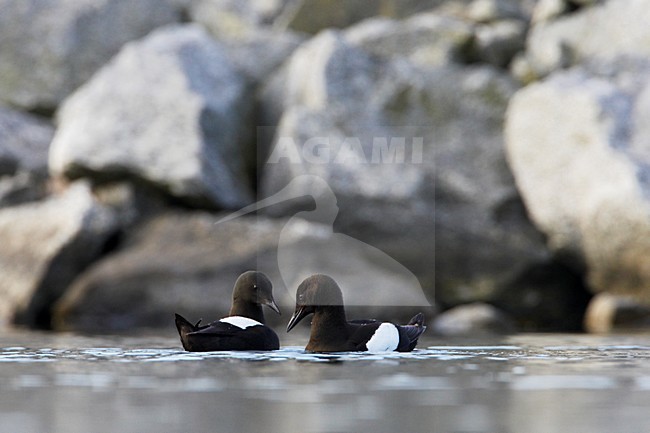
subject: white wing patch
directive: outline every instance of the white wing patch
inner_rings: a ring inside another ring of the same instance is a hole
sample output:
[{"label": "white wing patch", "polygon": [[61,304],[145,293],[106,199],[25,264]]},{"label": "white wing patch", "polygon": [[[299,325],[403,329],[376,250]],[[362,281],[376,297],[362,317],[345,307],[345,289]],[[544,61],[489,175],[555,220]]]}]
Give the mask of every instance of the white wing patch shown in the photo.
[{"label": "white wing patch", "polygon": [[261,323],[252,319],[246,317],[238,316],[231,316],[218,320],[221,322],[230,324],[240,328],[245,329],[253,326],[262,325]]},{"label": "white wing patch", "polygon": [[382,323],[377,329],[366,345],[367,351],[372,352],[393,351],[398,347],[399,339],[399,333],[395,325],[388,323]]}]

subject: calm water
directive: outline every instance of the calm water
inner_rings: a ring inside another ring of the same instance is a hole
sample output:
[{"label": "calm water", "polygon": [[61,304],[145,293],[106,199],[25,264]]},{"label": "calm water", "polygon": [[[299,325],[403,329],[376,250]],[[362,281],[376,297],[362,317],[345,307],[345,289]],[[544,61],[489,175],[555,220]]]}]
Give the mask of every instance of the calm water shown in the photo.
[{"label": "calm water", "polygon": [[628,336],[522,335],[487,341],[421,339],[420,348],[413,353],[314,355],[302,352],[303,335],[279,351],[270,353],[236,353],[220,352],[197,354],[182,352],[175,337],[85,337],[59,334],[11,333],[0,335],[0,431],[5,432],[247,432],[392,432],[573,432],[650,432],[650,336]]}]

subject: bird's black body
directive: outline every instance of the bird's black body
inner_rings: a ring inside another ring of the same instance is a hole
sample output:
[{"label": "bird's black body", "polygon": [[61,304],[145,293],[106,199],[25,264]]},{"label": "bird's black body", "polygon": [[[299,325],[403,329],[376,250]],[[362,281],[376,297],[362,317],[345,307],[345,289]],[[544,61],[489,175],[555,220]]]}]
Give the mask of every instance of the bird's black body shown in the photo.
[{"label": "bird's black body", "polygon": [[271,282],[263,273],[248,271],[240,276],[234,285],[232,305],[229,314],[226,318],[215,321],[207,325],[193,324],[179,314],[175,314],[175,322],[184,350],[195,352],[229,350],[279,350],[279,340],[276,333],[265,324],[262,305],[267,305],[279,314],[279,310],[273,299]]},{"label": "bird's black body", "polygon": [[247,327],[243,329],[227,322],[217,321],[202,326],[198,323],[194,325],[176,313],[176,325],[181,337],[181,341],[185,350],[193,352],[216,351],[262,351],[279,349],[279,340],[277,334],[270,328],[263,324]]},{"label": "bird's black body", "polygon": [[310,339],[305,349],[312,352],[331,352],[354,351],[383,350],[394,350],[404,352],[414,350],[419,337],[425,330],[423,313],[419,313],[406,325],[397,325],[387,322],[382,322],[374,320],[359,320],[347,321],[341,291],[333,279],[325,275],[318,274],[310,277],[303,281],[297,290],[296,299],[296,310],[287,327],[288,332],[301,320],[309,314],[314,314],[311,326]]}]

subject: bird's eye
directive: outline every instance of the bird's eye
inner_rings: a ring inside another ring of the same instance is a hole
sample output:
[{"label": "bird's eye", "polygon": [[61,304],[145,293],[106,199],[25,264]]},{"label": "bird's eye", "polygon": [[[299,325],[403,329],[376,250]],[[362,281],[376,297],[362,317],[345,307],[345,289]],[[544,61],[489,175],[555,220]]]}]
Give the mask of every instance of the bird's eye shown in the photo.
[{"label": "bird's eye", "polygon": [[257,285],[253,285],[253,288],[256,289],[257,289]]}]

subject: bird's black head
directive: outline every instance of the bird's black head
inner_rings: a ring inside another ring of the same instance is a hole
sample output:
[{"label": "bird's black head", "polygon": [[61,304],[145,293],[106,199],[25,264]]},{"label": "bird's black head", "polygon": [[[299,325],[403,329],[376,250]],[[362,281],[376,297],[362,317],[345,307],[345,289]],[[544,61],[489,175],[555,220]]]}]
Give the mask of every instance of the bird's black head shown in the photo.
[{"label": "bird's black head", "polygon": [[266,275],[260,272],[254,271],[247,271],[240,275],[236,281],[233,293],[233,303],[240,301],[260,305],[266,305],[279,314],[280,310],[274,300],[272,290],[272,283]]},{"label": "bird's black head", "polygon": [[288,332],[305,317],[315,312],[318,308],[330,306],[343,306],[343,299],[341,291],[337,283],[331,277],[321,274],[315,274],[305,279],[299,286],[296,293],[296,304],[295,311],[288,324],[287,331]]}]

